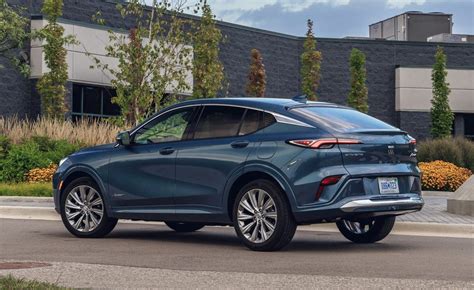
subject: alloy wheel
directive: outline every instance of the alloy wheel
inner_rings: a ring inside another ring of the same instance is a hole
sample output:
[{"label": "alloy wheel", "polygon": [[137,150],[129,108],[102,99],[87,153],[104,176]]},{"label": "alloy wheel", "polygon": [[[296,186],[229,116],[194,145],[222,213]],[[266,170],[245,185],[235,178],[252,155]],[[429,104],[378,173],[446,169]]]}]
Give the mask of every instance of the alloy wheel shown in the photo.
[{"label": "alloy wheel", "polygon": [[93,188],[87,185],[81,185],[74,188],[69,192],[65,202],[65,215],[70,225],[76,230],[80,232],[90,232],[97,228],[103,218],[104,212],[104,206],[103,201],[99,193]]},{"label": "alloy wheel", "polygon": [[277,224],[277,211],[274,200],[272,198],[269,193],[262,189],[251,189],[243,195],[239,203],[237,214],[238,224],[240,230],[243,236],[248,240],[254,243],[262,243],[268,240],[274,232]]}]

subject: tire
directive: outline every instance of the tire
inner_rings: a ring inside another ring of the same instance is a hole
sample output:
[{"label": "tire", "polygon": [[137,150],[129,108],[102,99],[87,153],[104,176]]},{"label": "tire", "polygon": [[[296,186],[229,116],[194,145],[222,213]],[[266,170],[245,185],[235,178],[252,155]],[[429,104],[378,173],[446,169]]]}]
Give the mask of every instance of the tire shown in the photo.
[{"label": "tire", "polygon": [[198,230],[204,227],[205,226],[204,224],[196,223],[192,223],[174,222],[165,222],[166,225],[177,232],[193,232]]},{"label": "tire", "polygon": [[[245,246],[254,251],[274,251],[282,249],[290,243],[295,233],[297,225],[292,214],[290,206],[285,197],[285,194],[278,185],[270,181],[264,179],[260,179],[251,182],[244,186],[239,192],[236,197],[233,208],[233,220],[235,231]],[[251,195],[255,198],[252,204]],[[260,201],[258,200],[260,196],[264,198]],[[256,210],[253,204],[257,205]]]},{"label": "tire", "polygon": [[[380,216],[382,217],[377,217],[363,221],[358,222],[354,222],[346,220],[341,220],[336,223],[339,230],[345,238],[355,243],[374,243],[383,239],[390,233],[393,228],[396,218],[395,216]],[[357,226],[352,225],[359,223],[359,234],[357,230]],[[361,231],[360,225],[364,225]]]},{"label": "tire", "polygon": [[108,215],[105,202],[99,188],[91,178],[85,177],[81,177],[68,184],[61,196],[60,210],[63,223],[69,232],[79,238],[98,238],[106,236],[113,230],[117,223],[118,219],[110,217]]}]

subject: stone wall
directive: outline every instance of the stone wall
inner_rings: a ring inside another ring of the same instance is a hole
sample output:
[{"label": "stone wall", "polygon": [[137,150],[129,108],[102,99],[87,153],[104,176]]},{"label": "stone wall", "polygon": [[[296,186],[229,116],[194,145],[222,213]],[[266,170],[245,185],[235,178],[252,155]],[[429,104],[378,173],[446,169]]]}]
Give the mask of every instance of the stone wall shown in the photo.
[{"label": "stone wall", "polygon": [[[436,43],[346,39],[318,38],[318,49],[322,51],[323,59],[321,69],[321,83],[318,93],[320,100],[346,105],[350,79],[348,62],[351,49],[355,47],[363,51],[367,58],[367,82],[369,94],[369,114],[407,131],[417,138],[429,137],[429,113],[407,112],[395,112],[395,66],[429,66],[433,64]],[[297,37],[226,23],[218,23],[227,40],[221,45],[220,55],[225,67],[226,81],[225,89],[219,94],[223,96],[244,96],[250,57],[250,50],[255,47],[261,51],[266,69],[267,77],[266,96],[287,98],[300,94],[299,73],[300,62],[299,57],[302,51],[303,39]],[[1,74],[0,115],[19,114],[31,114],[39,111],[39,103],[31,98],[31,84],[10,68]],[[121,28],[122,22],[112,1],[82,0],[65,0],[64,13],[63,18],[92,24],[91,16],[100,11],[108,26]],[[474,67],[474,44],[442,44],[448,57],[448,67]],[[22,3],[28,7],[31,14],[40,14],[40,1],[26,0],[9,0],[9,2]]]}]

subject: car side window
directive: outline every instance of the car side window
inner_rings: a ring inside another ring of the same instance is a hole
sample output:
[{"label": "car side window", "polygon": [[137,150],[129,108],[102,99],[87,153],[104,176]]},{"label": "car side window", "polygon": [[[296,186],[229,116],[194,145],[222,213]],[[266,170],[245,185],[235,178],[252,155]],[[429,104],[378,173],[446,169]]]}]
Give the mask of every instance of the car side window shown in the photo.
[{"label": "car side window", "polygon": [[220,106],[205,106],[197,124],[194,135],[194,139],[216,138],[221,137],[229,137],[237,135],[245,109],[236,107]]},{"label": "car side window", "polygon": [[155,119],[139,129],[134,136],[134,144],[149,144],[167,142],[178,141],[182,140],[193,115],[195,107],[190,108],[178,109]]},{"label": "car side window", "polygon": [[240,129],[239,132],[239,136],[250,134],[257,131],[259,128],[262,116],[262,112],[257,110],[247,109]]}]

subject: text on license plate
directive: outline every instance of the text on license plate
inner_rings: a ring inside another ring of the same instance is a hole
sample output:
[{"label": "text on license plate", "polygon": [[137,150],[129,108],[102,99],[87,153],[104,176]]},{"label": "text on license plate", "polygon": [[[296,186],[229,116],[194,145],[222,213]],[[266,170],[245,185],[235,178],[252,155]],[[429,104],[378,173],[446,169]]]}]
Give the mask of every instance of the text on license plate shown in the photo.
[{"label": "text on license plate", "polygon": [[399,193],[398,179],[395,177],[386,177],[382,178],[378,178],[379,189],[381,194],[386,194]]}]

